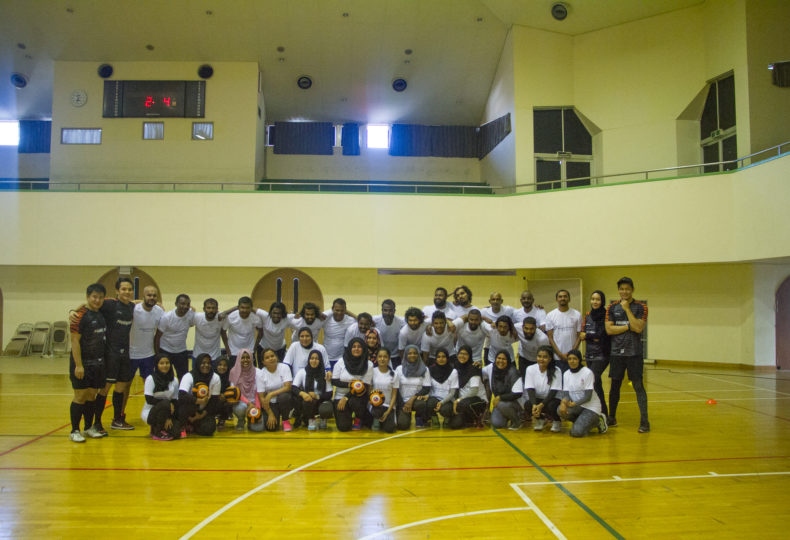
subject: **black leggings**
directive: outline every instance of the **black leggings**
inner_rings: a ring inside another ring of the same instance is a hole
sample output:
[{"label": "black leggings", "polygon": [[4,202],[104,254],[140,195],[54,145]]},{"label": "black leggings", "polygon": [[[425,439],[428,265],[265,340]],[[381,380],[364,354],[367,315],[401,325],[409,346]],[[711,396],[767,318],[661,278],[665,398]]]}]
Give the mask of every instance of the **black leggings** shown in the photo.
[{"label": "black leggings", "polygon": [[486,402],[478,396],[473,396],[459,400],[456,409],[459,412],[450,419],[450,429],[460,429],[471,424],[475,424],[485,411],[486,407]]},{"label": "black leggings", "polygon": [[361,424],[368,427],[372,426],[372,417],[367,408],[368,398],[368,394],[361,396],[357,396],[347,395],[348,400],[343,411],[339,410],[337,406],[340,400],[335,400],[334,403],[336,427],[340,432],[350,431],[353,424],[352,414],[363,423]]},{"label": "black leggings", "polygon": [[299,415],[303,423],[308,423],[309,420],[319,416],[324,419],[332,418],[333,409],[331,399],[331,391],[320,395],[318,400],[305,401],[300,395],[295,393],[293,400],[295,412]]},{"label": "black leggings", "polygon": [[396,420],[397,412],[394,407],[385,420],[381,421],[381,417],[386,411],[388,407],[382,405],[380,406],[372,407],[372,417],[380,421],[380,428],[387,433],[394,433],[396,429]]},{"label": "black leggings", "polygon": [[555,397],[548,401],[543,398],[538,398],[536,397],[535,403],[529,402],[526,405],[526,416],[532,418],[532,406],[542,403],[544,404],[541,416],[547,420],[553,422],[559,420],[557,413],[557,409],[562,401]]},{"label": "black leggings", "polygon": [[[147,422],[151,427],[152,434],[157,434],[165,430],[170,436],[177,437],[181,431],[179,422],[175,414],[171,414],[169,400],[161,400],[152,407],[147,418]],[[169,419],[173,421],[172,425],[169,430],[164,429],[164,424]]]},{"label": "black leggings", "polygon": [[276,431],[280,423],[281,422],[289,419],[289,415],[292,408],[292,404],[293,402],[291,393],[287,392],[275,396],[277,397],[269,403],[272,414],[275,418],[276,422],[274,428],[269,428],[266,424],[268,417],[268,413],[263,408],[261,411],[261,418],[264,423],[267,431]]},{"label": "black leggings", "polygon": [[602,358],[600,359],[586,359],[587,367],[593,372],[595,377],[594,382],[594,390],[601,403],[601,411],[603,415],[608,416],[608,412],[606,400],[602,384],[602,375],[605,370],[609,366],[609,362],[608,358]]},{"label": "black leggings", "polygon": [[191,426],[196,434],[204,436],[211,436],[216,430],[216,421],[214,417],[214,412],[207,405],[205,417],[193,422],[188,419],[199,411],[195,398],[192,394],[186,394],[182,392],[178,406],[178,419],[181,426]]},{"label": "black leggings", "polygon": [[[426,407],[426,400],[415,399],[412,404],[412,412],[424,421],[430,420],[432,416],[432,411],[428,411]],[[410,429],[411,423],[412,413],[403,411],[403,406],[402,402],[398,408],[397,425],[397,429],[402,431]]]}]

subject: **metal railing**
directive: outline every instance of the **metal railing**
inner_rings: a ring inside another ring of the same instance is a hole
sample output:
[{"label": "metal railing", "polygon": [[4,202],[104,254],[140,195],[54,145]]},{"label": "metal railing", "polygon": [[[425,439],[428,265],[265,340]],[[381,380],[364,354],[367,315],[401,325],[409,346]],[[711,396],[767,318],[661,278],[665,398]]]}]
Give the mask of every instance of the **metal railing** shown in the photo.
[{"label": "metal railing", "polygon": [[[412,183],[400,181],[390,183],[379,181],[366,182],[314,180],[291,181],[227,182],[180,181],[130,181],[120,182],[96,181],[51,181],[47,179],[0,179],[0,190],[27,191],[43,190],[69,192],[78,191],[153,191],[172,192],[185,191],[208,192],[244,192],[261,191],[287,193],[353,193],[357,192],[390,194],[396,193],[431,194],[456,193],[481,195],[490,193],[503,194],[534,190],[547,184],[589,181],[589,185],[604,185],[606,179],[617,179],[623,182],[633,182],[707,174],[705,168],[731,165],[728,170],[735,170],[783,155],[790,150],[790,141],[732,160],[584,177],[518,184],[513,186],[499,187],[486,184],[468,184],[448,182],[424,183],[416,182]],[[554,191],[569,188],[560,187],[550,190]],[[679,175],[680,171],[692,171],[686,174]],[[293,189],[280,189],[289,186]]]}]

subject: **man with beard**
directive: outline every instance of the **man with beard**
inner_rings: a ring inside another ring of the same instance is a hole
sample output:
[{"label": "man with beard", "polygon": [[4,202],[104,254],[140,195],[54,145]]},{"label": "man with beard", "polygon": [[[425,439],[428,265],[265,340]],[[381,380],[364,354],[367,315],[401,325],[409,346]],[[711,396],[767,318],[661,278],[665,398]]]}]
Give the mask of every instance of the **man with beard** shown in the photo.
[{"label": "man with beard", "polygon": [[391,353],[390,362],[395,369],[400,365],[401,360],[398,354],[398,343],[399,333],[401,329],[406,324],[404,319],[395,315],[396,307],[395,302],[390,299],[385,299],[381,305],[381,315],[374,315],[373,320],[374,324],[379,333],[383,346],[387,348]]},{"label": "man with beard", "polygon": [[164,314],[164,310],[158,303],[158,290],[153,286],[148,286],[143,289],[143,301],[137,304],[134,309],[132,329],[130,335],[130,357],[132,368],[132,376],[139,370],[140,375],[144,381],[149,375],[153,374],[155,353],[154,352],[154,338],[161,318]]},{"label": "man with beard", "polygon": [[194,314],[195,338],[192,357],[197,358],[202,354],[209,354],[212,360],[212,367],[216,369],[216,364],[221,354],[221,333],[222,325],[218,315],[218,301],[212,298],[205,299],[203,306],[204,312]]},{"label": "man with beard", "polygon": [[260,356],[263,350],[269,348],[275,351],[280,361],[284,359],[286,352],[285,332],[289,328],[294,329],[293,319],[287,317],[287,308],[283,303],[279,302],[272,303],[268,312],[262,309],[256,309],[255,313],[261,321],[261,334],[262,338],[256,352]]},{"label": "man with beard", "polygon": [[536,319],[537,327],[545,332],[546,330],[545,324],[546,314],[545,310],[541,307],[534,304],[534,295],[528,290],[524,290],[519,298],[523,309],[513,310],[513,320],[514,324],[517,328],[521,326],[525,318],[530,316]]},{"label": "man with beard", "polygon": [[449,320],[466,315],[472,309],[478,309],[472,303],[472,291],[465,285],[461,285],[455,289],[453,294],[454,302],[451,306],[451,312],[446,314]]},{"label": "man with beard", "polygon": [[[344,337],[344,347],[348,345],[351,340],[356,337],[365,340],[368,331],[372,329],[378,334],[378,330],[374,326],[373,318],[371,314],[365,312],[358,314],[356,324],[353,324],[347,328]],[[381,342],[381,337],[379,333],[379,339]]]},{"label": "man with beard", "polygon": [[425,306],[422,311],[425,319],[430,320],[435,311],[442,311],[446,316],[451,314],[452,310],[452,304],[447,303],[448,291],[443,287],[438,287],[435,289],[434,296],[433,305]]},{"label": "man with beard", "polygon": [[154,340],[154,346],[155,352],[168,357],[173,365],[177,378],[181,379],[189,370],[189,357],[186,342],[189,328],[194,325],[194,312],[191,308],[191,301],[189,296],[182,293],[177,296],[174,309],[164,314],[160,320]]},{"label": "man with beard", "polygon": [[298,331],[305,327],[311,329],[313,340],[319,343],[319,332],[322,330],[325,318],[317,305],[311,302],[305,302],[298,314],[288,314],[289,321],[290,319],[294,327],[291,337],[291,343],[298,341]]},{"label": "man with beard", "polygon": [[406,324],[401,329],[398,336],[398,356],[403,359],[403,353],[407,346],[411,345],[415,345],[419,351],[424,334],[428,325],[425,321],[425,316],[423,311],[415,307],[410,307],[405,314],[405,318]]},{"label": "man with beard", "polygon": [[327,352],[330,364],[333,368],[335,363],[343,357],[345,342],[344,342],[346,331],[356,323],[356,319],[346,313],[346,301],[342,298],[338,298],[333,301],[331,310],[324,312],[326,319],[323,324],[324,338],[324,346]]},{"label": "man with beard", "polygon": [[549,341],[555,352],[555,358],[563,373],[568,369],[566,353],[571,350],[577,350],[579,345],[582,319],[580,312],[570,307],[570,292],[564,289],[559,289],[555,296],[558,306],[546,316],[545,324]]},{"label": "man with beard", "polygon": [[456,318],[453,322],[456,329],[457,345],[457,349],[465,345],[469,346],[472,350],[472,355],[471,360],[478,364],[482,361],[484,345],[491,328],[489,324],[483,321],[481,311],[473,307],[465,316]]},{"label": "man with beard", "polygon": [[521,325],[516,326],[516,331],[519,339],[518,362],[518,368],[522,378],[524,377],[527,367],[537,362],[537,352],[539,347],[544,346],[550,346],[549,340],[545,333],[537,327],[537,320],[530,316],[524,319]]},{"label": "man with beard", "polygon": [[[227,310],[219,315],[223,325],[220,335],[230,360],[230,365],[232,368],[239,352],[243,349],[254,351],[257,344],[260,340],[260,333],[261,321],[252,311],[252,299],[246,296],[240,298],[236,309]],[[262,367],[259,361],[257,367]]]}]

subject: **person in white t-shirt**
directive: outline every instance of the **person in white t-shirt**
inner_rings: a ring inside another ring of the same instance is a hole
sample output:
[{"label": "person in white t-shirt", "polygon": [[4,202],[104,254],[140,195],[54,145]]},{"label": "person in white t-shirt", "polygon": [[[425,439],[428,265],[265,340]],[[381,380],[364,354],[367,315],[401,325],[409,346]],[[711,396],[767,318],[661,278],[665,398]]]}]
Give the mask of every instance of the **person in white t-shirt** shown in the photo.
[{"label": "person in white t-shirt", "polygon": [[391,359],[389,349],[385,347],[381,347],[377,354],[376,361],[376,365],[373,370],[373,374],[371,384],[372,391],[378,391],[382,393],[384,397],[384,402],[377,406],[370,404],[368,406],[371,413],[374,418],[379,424],[381,430],[387,433],[394,433],[396,429],[396,411],[395,406],[397,401],[399,382],[395,372],[390,368]]},{"label": "person in white t-shirt", "polygon": [[[209,354],[204,354],[195,359],[193,370],[185,374],[181,379],[179,387],[179,400],[178,411],[180,424],[182,429],[181,438],[186,438],[189,431],[204,436],[212,436],[216,430],[216,422],[215,418],[221,386],[220,377],[212,371],[211,360]],[[207,385],[210,393],[203,397],[196,396],[193,392],[199,384]]]},{"label": "person in white t-shirt", "polygon": [[223,325],[221,332],[221,338],[230,357],[234,358],[238,357],[238,353],[243,349],[255,351],[256,344],[260,341],[261,324],[258,316],[252,313],[252,300],[247,296],[240,298],[236,310],[228,310],[220,314]]},{"label": "person in white t-shirt", "polygon": [[[374,369],[371,365],[364,340],[360,338],[353,338],[345,349],[343,356],[335,365],[332,371],[332,383],[335,389],[334,397],[335,419],[338,431],[360,430],[362,426],[371,427],[373,419],[367,407],[370,387]],[[352,392],[350,386],[353,381],[361,381],[364,387],[361,392]]]},{"label": "person in white t-shirt", "polygon": [[490,392],[492,409],[491,420],[492,427],[499,429],[507,428],[511,430],[517,430],[521,427],[523,410],[520,402],[523,392],[523,382],[515,366],[512,362],[510,354],[505,350],[501,350],[496,355],[493,363],[486,367],[483,371]]},{"label": "person in white t-shirt", "polygon": [[250,431],[262,432],[264,428],[264,423],[258,419],[258,421],[248,421],[248,414],[251,409],[261,410],[261,405],[257,391],[257,371],[253,364],[253,356],[252,351],[243,348],[238,354],[236,361],[230,371],[229,379],[231,384],[239,389],[240,393],[239,401],[235,404],[233,412],[237,419],[236,431],[244,431],[246,422]]},{"label": "person in white t-shirt", "polygon": [[570,298],[569,290],[559,289],[555,297],[559,306],[547,315],[545,323],[547,336],[555,352],[555,358],[564,373],[568,368],[566,357],[568,351],[578,349],[581,338],[582,322],[581,313],[569,306]]},{"label": "person in white t-shirt", "polygon": [[256,389],[262,408],[262,419],[267,431],[276,431],[281,424],[283,432],[290,432],[292,428],[289,415],[292,408],[292,395],[291,390],[293,377],[290,369],[287,365],[280,363],[275,350],[266,348],[262,353],[263,367],[257,371]]},{"label": "person in white t-shirt", "polygon": [[[209,354],[212,359],[212,363],[215,369],[218,360],[222,353],[221,348],[221,336],[222,324],[218,316],[218,301],[212,298],[209,298],[204,301],[202,313],[195,313],[194,318],[195,336],[192,357],[196,358],[202,354]],[[231,367],[235,361],[231,360]]]},{"label": "person in white t-shirt", "polygon": [[435,311],[439,311],[444,312],[446,316],[452,312],[452,304],[447,302],[448,294],[447,290],[443,287],[438,287],[435,289],[434,296],[433,305],[426,305],[423,309],[424,318],[430,320]]},{"label": "person in white t-shirt", "polygon": [[415,307],[410,307],[405,314],[406,325],[402,327],[399,333],[398,344],[398,355],[403,361],[405,348],[410,345],[414,345],[420,351],[421,341],[425,335],[425,331],[429,324],[425,322],[425,316],[423,312]]},{"label": "person in white t-shirt", "polygon": [[503,295],[499,292],[491,292],[489,299],[489,306],[480,309],[481,315],[490,321],[490,325],[497,320],[497,318],[503,315],[513,318],[514,309],[512,307],[503,305]]},{"label": "person in white t-shirt", "polygon": [[151,426],[151,436],[154,440],[165,441],[173,440],[180,432],[175,412],[178,399],[178,381],[175,377],[170,360],[166,357],[161,357],[157,363],[154,373],[146,378],[144,385],[144,392],[145,402],[141,414],[142,420]]},{"label": "person in white t-shirt", "polygon": [[146,286],[143,290],[143,301],[135,305],[132,327],[130,334],[130,347],[129,354],[132,367],[132,376],[139,370],[140,376],[144,379],[153,373],[155,361],[154,339],[160,319],[165,313],[163,308],[158,303],[158,289],[153,286]]},{"label": "person in white t-shirt", "polygon": [[294,376],[301,370],[307,366],[310,353],[315,350],[320,351],[324,364],[327,382],[331,380],[331,371],[327,356],[326,349],[320,344],[314,341],[312,333],[309,327],[302,327],[297,332],[297,338],[287,350],[283,363],[289,366]]},{"label": "person in white t-shirt", "polygon": [[191,308],[191,301],[188,295],[182,293],[177,296],[174,309],[166,313],[161,317],[154,340],[154,346],[156,353],[168,356],[179,380],[188,370],[189,355],[186,344],[189,328],[194,325],[194,312]]},{"label": "person in white t-shirt", "polygon": [[356,324],[356,319],[347,313],[346,302],[343,298],[337,298],[333,302],[331,311],[327,311],[323,314],[325,318],[323,326],[324,340],[324,346],[327,352],[330,367],[334,368],[334,364],[343,357],[345,346],[345,335],[348,328]]},{"label": "person in white t-shirt", "polygon": [[[307,363],[295,373],[292,387],[295,400],[294,407],[296,414],[294,428],[299,427],[302,423],[307,424],[309,431],[314,431],[318,428],[326,429],[326,420],[332,417],[333,413],[332,396],[332,386],[326,381],[325,360],[320,350],[314,349],[309,352]],[[309,332],[309,328],[304,328],[299,331]]]},{"label": "person in white t-shirt", "polygon": [[518,355],[518,369],[523,378],[523,376],[530,365],[534,365],[537,361],[537,352],[540,347],[545,346],[551,347],[548,336],[537,327],[537,321],[532,317],[526,317],[523,321],[521,325],[516,327],[519,342]]},{"label": "person in white t-shirt", "polygon": [[439,349],[445,349],[450,355],[454,356],[455,352],[455,334],[449,330],[446,317],[443,312],[435,311],[432,316],[431,332],[422,337],[420,348],[424,363],[428,366],[432,366],[435,360],[436,355]]},{"label": "person in white t-shirt", "polygon": [[548,345],[542,345],[536,353],[537,363],[527,367],[524,382],[524,387],[528,397],[525,407],[527,412],[535,421],[533,428],[536,431],[542,431],[548,421],[552,423],[551,432],[558,432],[562,429],[557,412],[562,394],[562,371],[557,367],[553,358],[553,348]]},{"label": "person in white t-shirt", "polygon": [[396,305],[394,301],[390,299],[385,299],[381,305],[381,315],[374,315],[373,320],[374,324],[380,335],[383,347],[392,352],[391,361],[393,369],[400,365],[401,359],[398,355],[399,349],[398,345],[399,341],[399,332],[406,324],[405,320],[401,317],[395,315],[396,309]]},{"label": "person in white t-shirt", "polygon": [[558,408],[558,413],[562,419],[573,422],[570,433],[571,437],[584,437],[595,427],[599,428],[599,433],[605,433],[608,428],[605,416],[601,412],[601,406],[599,398],[594,392],[594,374],[589,368],[581,366],[582,353],[575,349],[567,352],[566,356],[569,368],[563,375],[563,397]]},{"label": "person in white t-shirt", "polygon": [[294,328],[291,339],[292,344],[295,341],[293,336],[297,335],[300,329],[306,327],[310,329],[315,342],[320,342],[320,333],[323,327],[325,318],[317,305],[311,302],[305,302],[298,313],[288,315],[289,320],[291,320]]},{"label": "person in white t-shirt", "polygon": [[460,317],[452,321],[456,329],[455,333],[456,337],[456,345],[459,351],[461,347],[465,345],[469,347],[471,351],[471,358],[472,362],[481,362],[482,355],[488,335],[491,329],[490,325],[482,320],[481,310],[473,309],[464,317]]},{"label": "person in white t-shirt", "polygon": [[287,329],[294,329],[296,325],[294,319],[287,317],[287,308],[281,301],[272,303],[268,312],[262,309],[256,309],[255,313],[260,320],[261,328],[261,338],[258,347],[259,351],[266,348],[270,348],[275,351],[280,361],[283,361],[286,353],[286,346],[285,333]]},{"label": "person in white t-shirt", "polygon": [[367,335],[370,330],[374,330],[377,334],[379,332],[374,327],[374,323],[372,315],[366,312],[364,312],[357,315],[356,319],[356,324],[352,324],[347,327],[344,336],[344,347],[347,346],[351,339],[358,338],[365,340]]},{"label": "person in white t-shirt", "polygon": [[454,414],[450,422],[450,428],[455,429],[460,429],[467,426],[483,427],[482,421],[486,408],[486,394],[482,379],[482,373],[480,368],[473,360],[472,348],[467,345],[462,345],[458,349],[454,366],[458,377],[459,393],[453,404],[453,410]]},{"label": "person in white t-shirt", "polygon": [[[395,371],[399,386],[399,396],[401,405],[398,412],[397,423],[398,430],[409,430],[411,425],[412,412],[416,412],[415,406],[417,402],[427,400],[431,387],[430,373],[423,361],[419,349],[414,345],[407,345],[404,351],[403,362]],[[426,418],[421,414],[417,414],[415,420],[416,427],[421,428],[430,417]],[[425,412],[424,407],[420,409]]]},{"label": "person in white t-shirt", "polygon": [[[428,399],[424,401],[417,401],[418,405],[424,404],[425,409],[424,416],[432,416],[440,413],[444,420],[444,426],[449,427],[455,412],[454,403],[458,394],[458,374],[450,361],[448,350],[440,347],[436,352],[435,362],[429,369],[431,376],[431,389]],[[419,405],[415,411],[420,414]]]},{"label": "person in white t-shirt", "polygon": [[541,330],[546,331],[545,324],[546,312],[541,306],[535,305],[535,301],[533,293],[529,289],[522,292],[520,297],[521,309],[514,309],[513,314],[513,321],[516,326],[520,326],[525,318],[530,316],[536,319],[537,325]]}]

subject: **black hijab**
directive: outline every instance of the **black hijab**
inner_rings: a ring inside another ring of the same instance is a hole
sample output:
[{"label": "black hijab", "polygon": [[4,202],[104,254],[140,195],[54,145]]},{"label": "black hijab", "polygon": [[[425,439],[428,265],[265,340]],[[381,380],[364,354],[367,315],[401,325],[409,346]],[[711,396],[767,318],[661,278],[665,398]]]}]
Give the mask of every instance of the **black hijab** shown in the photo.
[{"label": "black hijab", "polygon": [[601,304],[599,308],[591,309],[589,314],[594,322],[602,324],[605,322],[606,310],[606,298],[604,293],[600,290],[595,290],[591,295],[596,293],[600,295],[601,299]]},{"label": "black hijab", "polygon": [[[305,391],[309,393],[314,391],[319,395],[326,392],[326,384],[324,362],[323,356],[321,352],[317,350],[309,352],[307,364],[305,367]],[[319,365],[314,368],[310,365],[309,357],[317,353],[319,360]]]},{"label": "black hijab", "polygon": [[492,378],[491,389],[493,394],[497,396],[511,392],[514,384],[520,377],[518,371],[513,364],[510,356],[507,351],[498,351],[496,357],[500,354],[505,354],[507,358],[508,362],[507,366],[503,369],[498,368],[495,361],[492,367]]},{"label": "black hijab", "polygon": [[230,385],[230,379],[229,381],[230,373],[230,368],[228,358],[223,356],[218,359],[217,364],[217,368],[219,365],[219,363],[224,361],[227,368],[224,374],[219,373],[215,367],[214,371],[220,379],[221,384],[220,393],[224,392]]},{"label": "black hijab", "polygon": [[210,369],[208,373],[205,374],[200,371],[200,366],[204,359],[208,359],[210,364],[210,355],[203,353],[198,356],[198,358],[193,361],[193,369],[191,372],[193,379],[193,387],[201,383],[205,384],[208,386],[214,374],[213,370]]},{"label": "black hijab", "polygon": [[158,368],[158,364],[159,360],[157,360],[156,365],[152,374],[153,379],[154,383],[154,392],[158,392],[167,390],[170,384],[174,379],[174,371],[172,363],[170,365],[170,370],[166,373],[161,373]]},{"label": "black hijab", "polygon": [[447,360],[444,365],[439,365],[438,363],[434,363],[429,369],[432,379],[441,384],[447,380],[454,369],[452,364],[450,363],[449,354],[447,350],[443,348],[438,348],[436,352],[437,356],[440,352],[444,354]]},{"label": "black hijab", "polygon": [[464,364],[459,361],[457,355],[454,365],[459,377],[459,388],[464,388],[470,379],[475,376],[479,376],[482,377],[482,373],[480,367],[475,367],[472,357],[472,349],[468,345],[464,345],[459,348],[458,353],[462,351],[466,351],[468,355],[468,360]]},{"label": "black hijab", "polygon": [[[363,339],[359,338],[352,338],[343,353],[344,362],[346,369],[350,374],[358,376],[363,376],[367,371],[370,365],[367,347]],[[358,343],[362,348],[362,353],[360,357],[355,357],[351,355],[351,349],[354,343]]]}]

